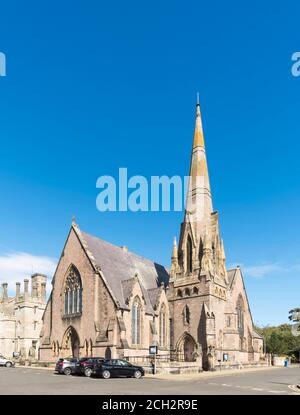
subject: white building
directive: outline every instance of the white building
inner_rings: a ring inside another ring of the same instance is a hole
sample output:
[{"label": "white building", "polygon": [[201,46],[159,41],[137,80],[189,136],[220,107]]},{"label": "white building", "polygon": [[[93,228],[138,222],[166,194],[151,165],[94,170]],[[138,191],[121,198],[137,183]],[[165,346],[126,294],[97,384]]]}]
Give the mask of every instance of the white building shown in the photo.
[{"label": "white building", "polygon": [[2,293],[0,296],[0,353],[6,357],[11,358],[14,352],[19,352],[23,359],[38,359],[39,338],[42,326],[42,318],[46,304],[46,285],[47,277],[40,274],[34,274],[31,278],[31,292],[29,292],[29,279],[24,279],[24,292],[20,293],[21,285],[18,281],[16,284],[16,292],[14,297],[8,297],[8,283],[2,283]]}]

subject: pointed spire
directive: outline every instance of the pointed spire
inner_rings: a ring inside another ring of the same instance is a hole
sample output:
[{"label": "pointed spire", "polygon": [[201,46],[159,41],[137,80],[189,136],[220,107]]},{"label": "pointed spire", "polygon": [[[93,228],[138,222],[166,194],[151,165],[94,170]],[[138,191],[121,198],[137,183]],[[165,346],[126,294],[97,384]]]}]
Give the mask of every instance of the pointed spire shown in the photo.
[{"label": "pointed spire", "polygon": [[176,275],[177,270],[178,266],[178,255],[177,246],[176,237],[174,237],[173,244],[172,255],[171,259],[171,263],[170,274],[171,278],[175,277]]},{"label": "pointed spire", "polygon": [[176,237],[174,237],[173,243],[172,258],[173,259],[175,259],[175,257],[177,261],[177,245]]},{"label": "pointed spire", "polygon": [[202,123],[200,107],[199,98],[199,93],[197,93],[196,115],[195,125],[194,136],[193,148],[195,148],[199,146],[201,147],[205,147],[204,143],[204,139]]},{"label": "pointed spire", "polygon": [[[203,132],[200,109],[200,105],[197,98],[195,127],[191,161],[189,178],[188,193],[186,204],[186,209],[185,222],[190,221],[197,222],[200,234],[204,233],[206,224],[210,224],[210,218],[212,211],[212,202],[206,156],[204,144],[204,139]],[[188,212],[192,213],[189,215],[186,213]],[[194,230],[197,234],[197,229]]]}]

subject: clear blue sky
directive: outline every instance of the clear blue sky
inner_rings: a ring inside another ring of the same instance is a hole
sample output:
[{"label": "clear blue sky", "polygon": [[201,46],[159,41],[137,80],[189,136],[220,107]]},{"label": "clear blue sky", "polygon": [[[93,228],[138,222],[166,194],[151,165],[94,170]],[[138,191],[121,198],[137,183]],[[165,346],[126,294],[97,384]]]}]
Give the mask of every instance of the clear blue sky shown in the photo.
[{"label": "clear blue sky", "polygon": [[299,49],[299,1],[275,3],[270,1],[235,2],[179,1],[141,2],[65,1],[21,2],[12,0],[1,5],[0,26],[0,49],[7,57],[7,77],[0,77],[0,173],[1,193],[0,216],[0,256],[5,269],[0,280],[11,270],[11,283],[15,281],[16,273],[8,258],[22,258],[22,253],[45,259],[59,257],[74,213],[81,228],[168,266],[173,236],[178,235],[182,213],[101,213],[96,210],[96,179],[103,174],[116,175],[119,167],[127,167],[130,175],[187,175],[194,126],[195,94],[199,89],[214,204],[220,214],[221,232],[224,239],[228,265],[242,264],[254,320],[263,324],[274,324],[287,321],[288,309],[300,305],[300,204],[299,139],[300,79],[291,76],[291,55]]}]

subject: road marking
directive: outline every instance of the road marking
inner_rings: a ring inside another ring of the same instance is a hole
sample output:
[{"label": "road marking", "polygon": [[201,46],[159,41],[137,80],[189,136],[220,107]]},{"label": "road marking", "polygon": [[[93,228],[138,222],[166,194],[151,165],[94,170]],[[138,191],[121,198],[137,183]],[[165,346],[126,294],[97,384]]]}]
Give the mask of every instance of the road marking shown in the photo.
[{"label": "road marking", "polygon": [[272,393],[284,393],[287,391],[275,390],[270,390],[267,392]]},{"label": "road marking", "polygon": [[265,389],[259,388],[252,388],[252,390],[257,391],[262,391]]},{"label": "road marking", "polygon": [[222,384],[222,386],[228,387],[232,387],[232,385],[228,384]]},{"label": "road marking", "polygon": [[300,393],[300,389],[296,387],[298,386],[295,385],[288,385],[288,388],[292,390],[298,394]]}]

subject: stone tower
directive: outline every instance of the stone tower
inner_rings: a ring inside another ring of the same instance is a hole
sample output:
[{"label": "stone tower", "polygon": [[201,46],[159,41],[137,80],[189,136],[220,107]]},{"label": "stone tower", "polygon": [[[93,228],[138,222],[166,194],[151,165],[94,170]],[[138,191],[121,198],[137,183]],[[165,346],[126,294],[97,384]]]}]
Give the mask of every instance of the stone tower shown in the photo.
[{"label": "stone tower", "polygon": [[171,349],[178,359],[194,361],[197,356],[201,359],[202,353],[206,353],[210,346],[214,347],[215,339],[215,331],[214,312],[210,313],[211,306],[213,285],[211,281],[216,279],[224,293],[224,300],[227,281],[227,275],[225,263],[225,255],[223,242],[220,237],[218,215],[213,209],[201,116],[199,101],[197,99],[195,125],[190,168],[188,189],[183,223],[181,225],[179,243],[178,248],[174,238],[171,262],[169,298],[171,313]]}]

